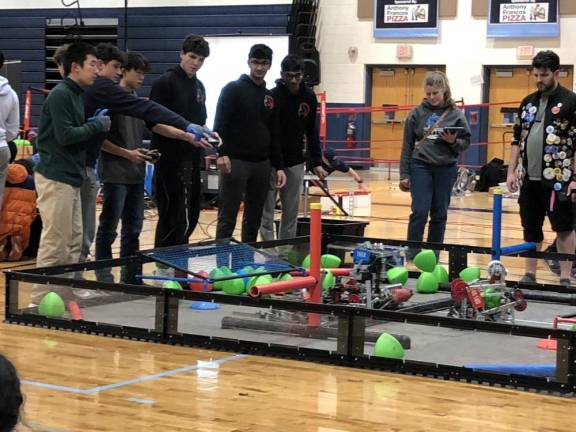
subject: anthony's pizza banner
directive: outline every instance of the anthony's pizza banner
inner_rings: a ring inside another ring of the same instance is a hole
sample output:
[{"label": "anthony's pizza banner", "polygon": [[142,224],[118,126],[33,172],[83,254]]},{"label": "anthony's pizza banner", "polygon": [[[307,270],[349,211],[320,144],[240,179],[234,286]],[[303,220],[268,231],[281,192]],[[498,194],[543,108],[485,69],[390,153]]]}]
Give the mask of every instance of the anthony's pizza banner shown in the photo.
[{"label": "anthony's pizza banner", "polygon": [[502,38],[531,38],[540,37],[544,38],[557,37],[560,35],[558,4],[558,0],[490,0],[487,37]]},{"label": "anthony's pizza banner", "polygon": [[377,38],[411,38],[434,37],[438,37],[438,0],[375,0],[374,7],[374,36]]}]

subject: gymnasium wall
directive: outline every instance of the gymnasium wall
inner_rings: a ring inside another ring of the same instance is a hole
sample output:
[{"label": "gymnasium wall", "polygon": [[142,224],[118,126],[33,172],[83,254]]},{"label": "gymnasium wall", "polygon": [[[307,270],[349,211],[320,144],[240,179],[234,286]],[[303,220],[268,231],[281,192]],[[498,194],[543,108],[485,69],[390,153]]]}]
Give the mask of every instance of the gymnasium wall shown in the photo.
[{"label": "gymnasium wall", "polygon": [[[508,39],[504,40],[488,39],[486,35],[486,18],[478,19],[473,18],[471,12],[472,0],[458,0],[458,18],[440,20],[440,35],[438,39],[410,39],[406,40],[392,39],[373,39],[372,19],[362,20],[357,18],[358,0],[323,0],[320,7],[320,24],[319,49],[321,54],[322,82],[319,89],[327,91],[329,103],[366,103],[366,65],[427,64],[445,64],[455,98],[463,98],[466,104],[482,102],[482,87],[481,78],[483,65],[529,64],[530,60],[520,61],[516,59],[516,46],[521,45],[533,45],[536,51],[542,49],[553,49],[560,55],[562,64],[576,64],[576,50],[572,47],[576,36],[576,16],[561,16],[561,35],[560,39]],[[408,61],[399,61],[396,57],[396,47],[399,43],[413,45],[413,58]],[[349,58],[347,48],[351,46],[358,47],[358,56],[354,61]]]},{"label": "gymnasium wall", "polygon": [[[149,58],[152,65],[140,94],[146,96],[153,81],[168,68],[179,62],[179,52],[183,38],[191,32],[208,36],[231,35],[261,35],[265,38],[277,36],[285,36],[291,3],[284,0],[271,2],[245,0],[239,1],[164,1],[162,7],[145,7],[159,2],[130,0],[128,18],[128,48],[141,52]],[[59,0],[26,1],[26,9],[5,8],[19,3],[14,1],[0,0],[0,48],[8,60],[22,60],[22,91],[30,87],[43,88],[45,81],[46,55],[45,27],[47,19],[59,20],[67,14],[78,15],[75,7],[63,8]],[[118,46],[124,47],[124,16],[123,1],[89,1],[81,0],[83,18],[116,18],[118,22]],[[40,94],[33,94],[31,113],[32,125],[37,125],[44,96]],[[234,79],[247,69],[232,67]],[[201,79],[208,80],[208,76],[200,74]],[[182,6],[182,4],[193,4],[198,6]],[[106,3],[115,7],[102,7]],[[164,4],[178,4],[178,6],[168,6]],[[23,105],[24,99],[23,93],[20,97]]]}]

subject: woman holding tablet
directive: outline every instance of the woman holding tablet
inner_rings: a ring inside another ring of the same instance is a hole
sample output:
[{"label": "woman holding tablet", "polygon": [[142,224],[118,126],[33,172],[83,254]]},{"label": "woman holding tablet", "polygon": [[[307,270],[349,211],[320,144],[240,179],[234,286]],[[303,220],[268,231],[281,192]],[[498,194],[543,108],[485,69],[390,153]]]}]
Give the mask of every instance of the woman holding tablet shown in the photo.
[{"label": "woman holding tablet", "polygon": [[[400,165],[400,189],[411,193],[412,200],[407,239],[411,241],[422,241],[426,223],[429,219],[427,242],[443,243],[452,188],[457,174],[457,163],[460,153],[470,146],[470,130],[464,114],[455,104],[452,98],[448,80],[444,72],[434,71],[427,74],[424,81],[425,99],[409,113],[405,121],[403,143]],[[408,259],[412,259],[417,250],[409,250]]]}]

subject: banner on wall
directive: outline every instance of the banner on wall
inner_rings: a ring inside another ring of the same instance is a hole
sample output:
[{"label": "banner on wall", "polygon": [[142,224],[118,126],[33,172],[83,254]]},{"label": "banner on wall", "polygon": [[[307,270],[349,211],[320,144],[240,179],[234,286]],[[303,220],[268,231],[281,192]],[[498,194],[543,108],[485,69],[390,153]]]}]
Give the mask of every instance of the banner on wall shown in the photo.
[{"label": "banner on wall", "polygon": [[411,38],[434,37],[438,37],[438,0],[375,0],[374,7],[374,37],[379,38]]},{"label": "banner on wall", "polygon": [[528,38],[540,37],[544,38],[553,37],[558,37],[560,33],[558,6],[558,0],[490,0],[490,4],[488,26],[488,37],[500,38]]}]

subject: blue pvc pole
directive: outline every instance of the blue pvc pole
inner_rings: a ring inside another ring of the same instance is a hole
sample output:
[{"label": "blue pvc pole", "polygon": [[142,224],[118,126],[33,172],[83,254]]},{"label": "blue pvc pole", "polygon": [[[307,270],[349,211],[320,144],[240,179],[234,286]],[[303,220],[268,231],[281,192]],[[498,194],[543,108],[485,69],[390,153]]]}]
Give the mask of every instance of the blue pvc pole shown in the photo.
[{"label": "blue pvc pole", "polygon": [[492,260],[499,260],[501,253],[501,234],[502,212],[502,191],[499,189],[495,189],[493,197],[493,216],[492,239]]},{"label": "blue pvc pole", "polygon": [[552,364],[480,364],[466,364],[464,367],[476,370],[480,370],[511,374],[535,376],[554,377],[556,374],[556,365]]},{"label": "blue pvc pole", "polygon": [[532,242],[524,242],[526,243],[522,243],[515,245],[506,246],[501,248],[501,255],[506,255],[510,254],[519,253],[536,249],[536,243]]}]

